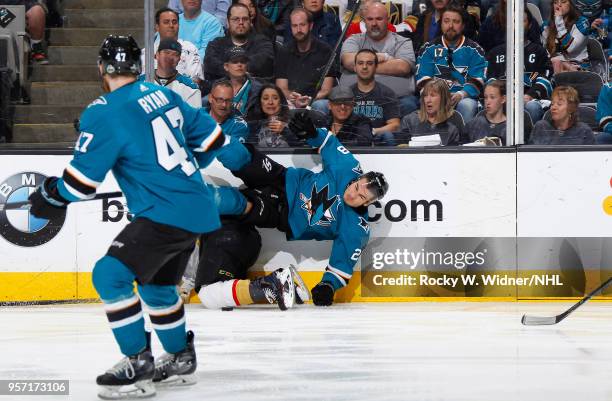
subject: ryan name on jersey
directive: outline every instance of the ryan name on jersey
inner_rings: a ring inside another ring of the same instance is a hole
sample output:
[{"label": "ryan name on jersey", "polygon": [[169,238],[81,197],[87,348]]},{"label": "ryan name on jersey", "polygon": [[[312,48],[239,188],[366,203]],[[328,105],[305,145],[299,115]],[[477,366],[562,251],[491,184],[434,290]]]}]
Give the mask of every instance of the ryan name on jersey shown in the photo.
[{"label": "ryan name on jersey", "polygon": [[160,108],[169,104],[170,103],[169,99],[165,96],[163,92],[159,90],[157,90],[138,99],[138,103],[147,114],[148,114]]}]

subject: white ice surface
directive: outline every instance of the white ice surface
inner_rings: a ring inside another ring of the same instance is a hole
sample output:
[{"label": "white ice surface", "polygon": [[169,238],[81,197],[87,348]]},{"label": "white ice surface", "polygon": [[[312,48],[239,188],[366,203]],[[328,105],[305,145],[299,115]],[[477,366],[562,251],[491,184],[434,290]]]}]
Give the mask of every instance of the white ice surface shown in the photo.
[{"label": "white ice surface", "polygon": [[[195,331],[199,363],[197,375],[199,381],[195,386],[172,391],[159,391],[154,400],[243,400],[350,400],[481,401],[612,400],[612,304],[590,302],[557,326],[527,327],[520,325],[521,314],[554,315],[568,307],[571,303],[454,303],[436,302],[395,304],[342,304],[327,308],[304,306],[285,312],[270,308],[254,307],[228,312],[204,310],[196,304],[187,306],[188,326]],[[70,379],[70,396],[0,396],[0,400],[97,400],[95,377],[121,359],[100,305],[44,307],[9,307],[0,309],[0,379]],[[154,352],[161,353],[159,342],[154,339]]]}]

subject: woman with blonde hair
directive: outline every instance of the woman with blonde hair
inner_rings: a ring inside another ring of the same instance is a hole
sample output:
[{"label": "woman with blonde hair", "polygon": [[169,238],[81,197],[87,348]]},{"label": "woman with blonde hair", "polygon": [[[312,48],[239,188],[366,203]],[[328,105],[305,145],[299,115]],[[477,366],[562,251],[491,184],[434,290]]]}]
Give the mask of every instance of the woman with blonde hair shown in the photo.
[{"label": "woman with blonde hair", "polygon": [[569,71],[575,71],[589,68],[590,64],[588,59],[587,42],[591,29],[589,22],[585,17],[581,16],[578,10],[571,0],[554,0],[550,18],[550,22],[543,32],[543,36],[544,46],[551,56],[554,73]]},{"label": "woman with blonde hair", "polygon": [[554,89],[551,98],[551,106],[549,115],[542,120],[538,121],[535,125],[530,138],[529,144],[540,145],[584,145],[595,144],[595,140],[594,135],[590,127],[585,123],[578,121],[578,112],[579,98],[578,93],[574,88],[567,86],[559,86]]},{"label": "woman with blonde hair", "polygon": [[405,116],[401,122],[401,133],[400,137],[405,136],[410,138],[418,136],[440,134],[441,145],[445,146],[452,145],[458,145],[460,137],[460,128],[448,120],[453,116],[454,111],[451,100],[451,94],[445,81],[440,79],[432,79],[426,83],[421,92],[420,103],[420,109],[413,112]]}]

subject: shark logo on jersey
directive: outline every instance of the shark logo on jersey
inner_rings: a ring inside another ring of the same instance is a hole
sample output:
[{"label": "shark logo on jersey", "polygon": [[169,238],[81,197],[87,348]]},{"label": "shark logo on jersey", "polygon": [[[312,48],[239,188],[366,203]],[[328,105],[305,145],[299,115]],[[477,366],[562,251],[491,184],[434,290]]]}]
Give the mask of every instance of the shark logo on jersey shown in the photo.
[{"label": "shark logo on jersey", "polygon": [[370,228],[368,223],[367,222],[363,217],[359,217],[359,227],[360,227],[367,233],[369,233]]},{"label": "shark logo on jersey", "polygon": [[331,209],[339,198],[338,194],[329,199],[328,197],[329,188],[326,184],[320,191],[316,189],[316,184],[313,184],[310,197],[309,199],[305,194],[300,193],[300,199],[304,202],[301,207],[307,212],[310,226],[316,225],[325,226],[329,226],[335,219]]},{"label": "shark logo on jersey", "polygon": [[454,63],[451,66],[439,64],[434,64],[437,71],[436,76],[444,80],[450,88],[457,82],[462,85],[466,82],[467,78],[468,66],[455,66]]},{"label": "shark logo on jersey", "polygon": [[[0,211],[0,235],[6,240],[15,245],[23,247],[33,247],[45,244],[53,239],[60,232],[65,220],[65,214],[59,217],[50,220],[34,217],[30,212],[30,206],[28,205],[18,209],[4,210]],[[32,192],[45,180],[46,176],[42,174],[34,172],[21,172],[11,176],[0,183],[0,203],[4,204],[8,204],[16,202],[26,201]]]}]

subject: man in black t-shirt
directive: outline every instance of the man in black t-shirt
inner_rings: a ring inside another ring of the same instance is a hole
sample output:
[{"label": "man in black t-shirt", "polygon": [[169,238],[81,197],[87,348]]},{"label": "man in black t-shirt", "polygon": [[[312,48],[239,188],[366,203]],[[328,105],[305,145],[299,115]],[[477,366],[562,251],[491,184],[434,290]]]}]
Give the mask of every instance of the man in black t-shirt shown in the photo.
[{"label": "man in black t-shirt", "polygon": [[289,18],[293,40],[279,50],[275,65],[275,72],[276,84],[283,92],[290,103],[297,108],[305,108],[314,96],[313,109],[327,113],[327,97],[333,86],[337,73],[337,69],[334,65],[327,74],[319,90],[315,93],[316,86],[325,67],[332,54],[332,49],[326,44],[318,40],[312,36],[313,16],[308,10],[299,8],[292,11]]},{"label": "man in black t-shirt", "polygon": [[244,4],[236,3],[230,6],[228,10],[228,30],[226,36],[217,38],[211,41],[208,45],[204,59],[204,71],[206,80],[212,82],[225,76],[224,63],[225,55],[228,50],[235,47],[239,47],[243,48],[249,58],[248,71],[252,76],[263,79],[268,79],[272,77],[274,61],[274,51],[272,42],[266,37],[255,33],[251,24],[249,9]]},{"label": "man in black t-shirt", "polygon": [[365,116],[372,121],[374,139],[374,143],[378,145],[395,146],[395,141],[392,133],[400,129],[400,118],[399,103],[393,90],[380,83],[376,82],[374,78],[378,61],[377,55],[373,50],[367,49],[360,49],[355,56],[355,70],[358,82],[350,87],[355,97],[354,113]]}]

